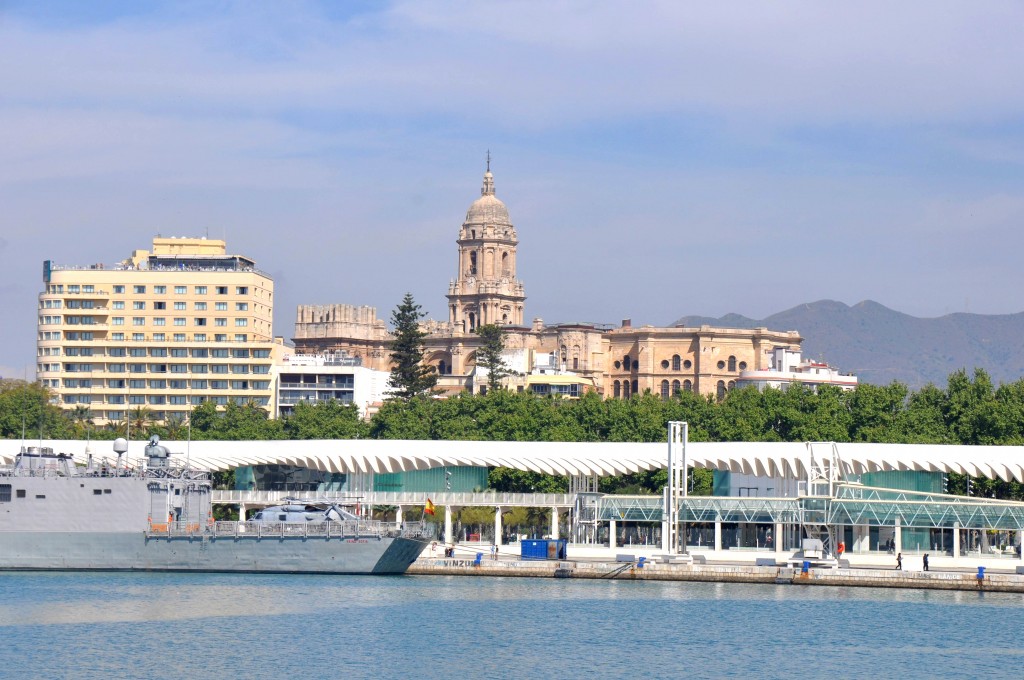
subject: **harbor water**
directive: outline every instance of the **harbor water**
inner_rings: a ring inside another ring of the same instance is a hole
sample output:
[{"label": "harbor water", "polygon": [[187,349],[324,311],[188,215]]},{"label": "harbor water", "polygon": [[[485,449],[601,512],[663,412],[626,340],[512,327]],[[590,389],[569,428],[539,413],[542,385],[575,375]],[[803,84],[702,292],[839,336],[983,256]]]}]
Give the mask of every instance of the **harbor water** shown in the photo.
[{"label": "harbor water", "polygon": [[90,573],[4,573],[0,575],[0,677],[23,678],[328,678],[502,678],[798,676],[803,677],[1017,677],[1024,659],[1024,596],[1015,594],[672,582],[631,582],[510,578]]}]

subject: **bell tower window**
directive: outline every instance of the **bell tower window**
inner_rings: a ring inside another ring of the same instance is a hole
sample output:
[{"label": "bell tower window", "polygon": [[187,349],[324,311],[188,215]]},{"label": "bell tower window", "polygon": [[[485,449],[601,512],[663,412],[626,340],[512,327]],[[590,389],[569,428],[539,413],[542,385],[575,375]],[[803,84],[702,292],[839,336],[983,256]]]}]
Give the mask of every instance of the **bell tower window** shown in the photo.
[{"label": "bell tower window", "polygon": [[470,275],[477,275],[477,256],[476,252],[470,252]]}]

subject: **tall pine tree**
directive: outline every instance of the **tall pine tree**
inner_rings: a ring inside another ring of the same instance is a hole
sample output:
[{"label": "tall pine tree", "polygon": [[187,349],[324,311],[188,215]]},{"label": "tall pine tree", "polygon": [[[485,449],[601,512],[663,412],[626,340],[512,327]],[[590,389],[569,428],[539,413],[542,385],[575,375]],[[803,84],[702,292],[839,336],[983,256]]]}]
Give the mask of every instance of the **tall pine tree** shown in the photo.
[{"label": "tall pine tree", "polygon": [[411,293],[406,293],[401,304],[392,313],[393,339],[391,343],[391,359],[393,366],[390,379],[394,397],[407,400],[415,396],[427,393],[433,389],[437,381],[437,375],[433,366],[422,364],[425,332],[420,329],[419,322],[427,314],[420,311],[421,307],[415,303]]},{"label": "tall pine tree", "polygon": [[478,366],[488,371],[488,391],[493,391],[502,387],[502,380],[512,373],[501,357],[505,347],[505,332],[503,328],[495,324],[486,324],[478,327],[475,331],[482,339],[482,345],[476,352],[476,362]]}]

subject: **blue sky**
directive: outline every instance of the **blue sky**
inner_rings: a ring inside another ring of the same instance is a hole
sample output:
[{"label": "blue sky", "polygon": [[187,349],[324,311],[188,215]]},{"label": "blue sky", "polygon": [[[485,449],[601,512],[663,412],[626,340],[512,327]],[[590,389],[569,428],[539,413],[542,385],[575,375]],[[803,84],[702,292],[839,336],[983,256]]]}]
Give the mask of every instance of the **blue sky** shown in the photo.
[{"label": "blue sky", "polygon": [[491,149],[498,197],[505,201],[520,235],[519,276],[525,282],[529,318],[665,324],[684,314],[767,316],[800,303],[829,298],[852,304],[868,298],[913,315],[1020,312],[1024,160],[1024,6],[1017,3],[840,3],[524,2],[265,3],[0,2],[0,303],[9,322],[0,327],[0,375],[20,377],[34,365],[35,303],[44,258],[65,264],[114,263],[159,234],[227,236],[230,250],[251,256],[276,279],[276,333],[290,337],[297,303],[373,304],[384,319],[408,289],[434,318],[444,318],[447,283],[455,274],[455,238],[466,209],[479,193],[485,153]]}]

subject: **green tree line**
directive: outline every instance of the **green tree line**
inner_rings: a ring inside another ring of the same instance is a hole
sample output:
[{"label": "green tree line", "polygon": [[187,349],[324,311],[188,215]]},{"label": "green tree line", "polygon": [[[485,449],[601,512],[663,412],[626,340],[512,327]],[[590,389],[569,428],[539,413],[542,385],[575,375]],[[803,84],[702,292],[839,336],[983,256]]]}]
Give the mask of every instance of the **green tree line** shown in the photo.
[{"label": "green tree line", "polygon": [[[352,438],[519,441],[664,442],[666,423],[675,420],[689,422],[690,441],[811,441],[1001,445],[1024,445],[1024,379],[995,387],[987,373],[979,369],[970,374],[963,370],[950,374],[946,388],[929,385],[913,393],[899,382],[883,386],[863,384],[848,392],[826,386],[815,391],[795,386],[787,390],[745,388],[733,390],[721,401],[685,391],[665,401],[649,392],[626,400],[603,400],[594,393],[575,401],[493,389],[486,395],[463,394],[442,400],[424,396],[388,400],[368,423],[360,419],[356,407],[335,402],[296,405],[294,415],[278,420],[269,419],[263,408],[234,404],[221,409],[208,402],[193,409],[190,428],[186,422],[153,423],[144,408],[130,411],[131,439],[142,439],[154,433],[170,439],[224,440],[295,439],[347,439]],[[20,381],[0,381],[0,436],[11,438],[104,439],[125,435],[125,422],[102,428],[91,425],[85,409],[64,412],[50,403],[50,393],[41,386]],[[497,468],[490,473],[490,486],[501,491],[565,491],[567,480],[540,474]],[[664,470],[601,480],[602,491],[658,493],[665,482]],[[975,479],[976,493],[1004,498],[1024,498],[1019,483]],[[950,474],[950,491],[963,494],[967,480]],[[710,491],[709,475],[697,474],[698,491]]]}]

